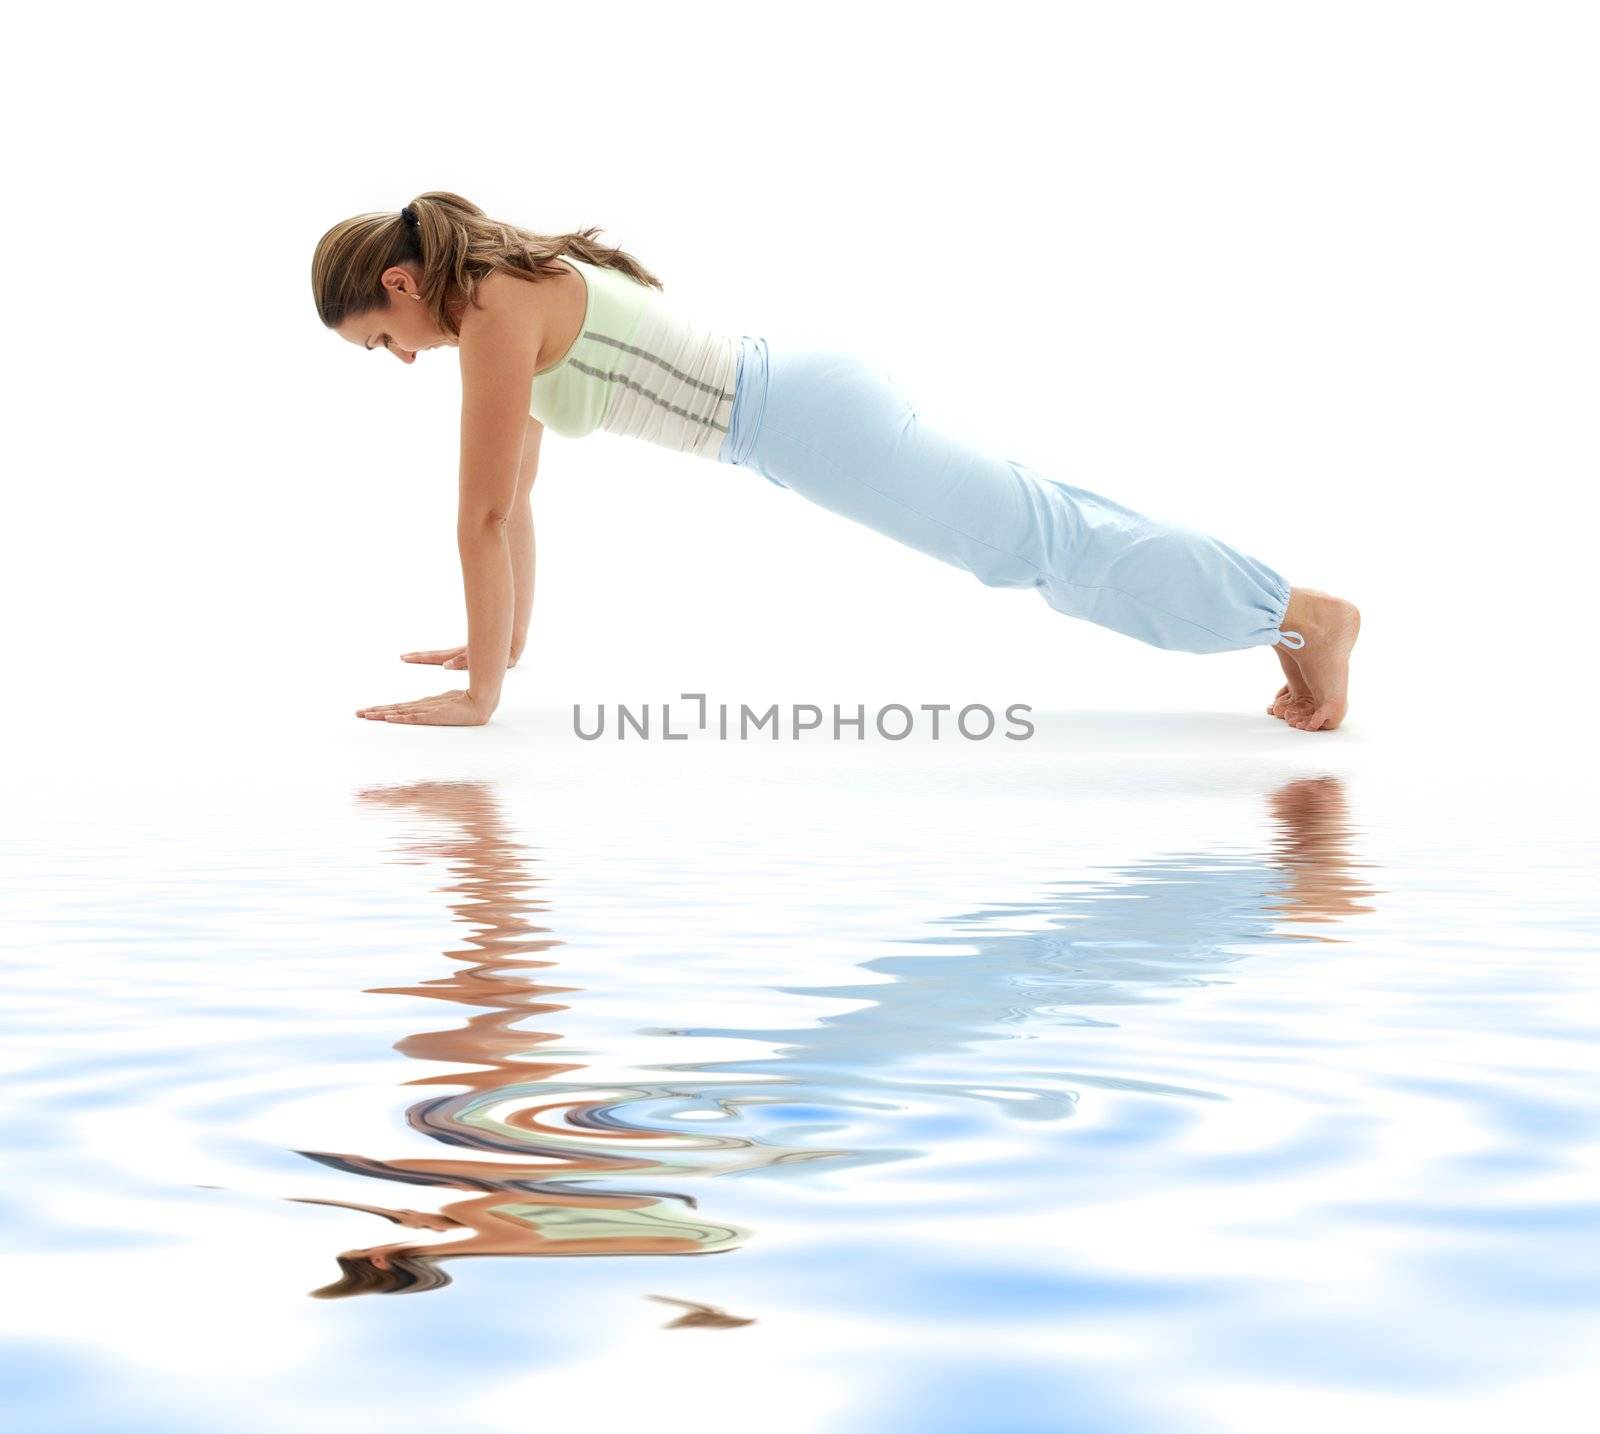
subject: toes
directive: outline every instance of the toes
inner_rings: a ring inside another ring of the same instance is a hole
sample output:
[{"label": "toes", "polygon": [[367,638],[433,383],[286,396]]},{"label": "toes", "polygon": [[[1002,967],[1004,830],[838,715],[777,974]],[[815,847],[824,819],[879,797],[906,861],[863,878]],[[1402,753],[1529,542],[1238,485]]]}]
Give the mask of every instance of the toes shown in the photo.
[{"label": "toes", "polygon": [[1331,730],[1338,726],[1338,720],[1334,715],[1334,706],[1330,703],[1326,703],[1297,713],[1287,718],[1290,725],[1298,729],[1308,731]]}]

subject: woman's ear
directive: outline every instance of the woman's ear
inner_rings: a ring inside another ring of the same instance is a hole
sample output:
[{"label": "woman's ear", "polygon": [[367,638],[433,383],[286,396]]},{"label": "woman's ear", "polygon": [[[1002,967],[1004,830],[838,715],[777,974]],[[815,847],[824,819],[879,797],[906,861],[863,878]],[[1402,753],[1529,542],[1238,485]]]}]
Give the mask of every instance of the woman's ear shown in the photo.
[{"label": "woman's ear", "polygon": [[382,276],[381,283],[384,288],[397,294],[418,293],[418,287],[409,272],[401,266],[395,265],[386,270]]}]

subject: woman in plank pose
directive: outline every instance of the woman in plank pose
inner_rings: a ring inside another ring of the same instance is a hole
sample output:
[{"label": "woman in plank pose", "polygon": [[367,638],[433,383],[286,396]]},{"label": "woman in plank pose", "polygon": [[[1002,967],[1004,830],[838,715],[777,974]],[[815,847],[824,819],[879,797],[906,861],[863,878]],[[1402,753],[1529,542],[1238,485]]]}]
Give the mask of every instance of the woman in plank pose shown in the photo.
[{"label": "woman in plank pose", "polygon": [[523,651],[531,609],[535,552],[530,497],[544,427],[574,438],[602,429],[753,470],[775,484],[1000,587],[1034,587],[1052,608],[1163,648],[1202,653],[1271,645],[1286,678],[1266,710],[1301,731],[1332,731],[1346,715],[1349,656],[1359,630],[1359,610],[1347,600],[1288,583],[1272,567],[1192,528],[1155,520],[1104,497],[971,447],[923,418],[883,368],[846,350],[712,332],[663,302],[660,282],[628,254],[595,241],[596,228],[551,237],[492,219],[459,195],[435,190],[393,213],[366,213],[334,225],[317,244],[311,276],[322,323],[364,350],[385,349],[408,365],[428,348],[458,348],[463,387],[458,543],[468,608],[468,642],[461,647],[404,654],[404,660],[469,671],[467,688],[358,710],[359,717],[407,724],[485,724],[498,704],[505,671]]}]

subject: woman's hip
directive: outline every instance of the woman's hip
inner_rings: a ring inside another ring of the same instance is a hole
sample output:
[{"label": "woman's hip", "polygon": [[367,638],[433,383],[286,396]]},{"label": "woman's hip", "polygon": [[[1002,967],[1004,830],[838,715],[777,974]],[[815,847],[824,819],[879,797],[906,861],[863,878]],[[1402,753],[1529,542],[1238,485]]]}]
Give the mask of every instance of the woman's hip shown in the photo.
[{"label": "woman's hip", "polygon": [[970,445],[926,420],[885,367],[840,348],[792,345],[747,338],[724,460],[736,462],[822,506],[979,575],[984,582],[1001,586],[1034,585],[1050,548],[1067,536],[1058,531],[1069,515],[1030,469]]},{"label": "woman's hip", "polygon": [[764,436],[806,441],[838,458],[875,456],[891,443],[912,407],[886,370],[845,349],[743,335],[738,358],[734,405],[718,461],[759,468],[759,454]]}]

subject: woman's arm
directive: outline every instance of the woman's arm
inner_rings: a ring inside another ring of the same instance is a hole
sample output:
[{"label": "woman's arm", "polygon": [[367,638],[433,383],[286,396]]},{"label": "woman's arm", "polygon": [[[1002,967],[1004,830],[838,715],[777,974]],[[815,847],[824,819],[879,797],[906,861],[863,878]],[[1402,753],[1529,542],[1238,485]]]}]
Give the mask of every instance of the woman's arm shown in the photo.
[{"label": "woman's arm", "polygon": [[[544,425],[530,415],[527,422],[518,482],[518,492],[507,528],[513,568],[514,614],[508,665],[515,665],[524,652],[531,615],[536,565],[535,545],[531,503],[531,489],[536,474]],[[467,666],[467,644],[447,648],[411,651],[400,655],[405,662],[441,666],[448,670],[461,670]]]},{"label": "woman's arm", "polygon": [[508,527],[508,536],[514,576],[514,612],[509,663],[516,664],[525,649],[532,611],[536,566],[535,538],[531,502],[531,490],[537,471],[543,427],[540,421],[530,416],[527,421],[522,451],[517,493]]},{"label": "woman's arm", "polygon": [[[484,306],[472,308],[463,320],[458,348],[462,380],[461,450],[457,526],[468,619],[469,686],[413,701],[360,709],[356,715],[381,720],[439,725],[480,725],[488,721],[498,704],[511,649],[517,613],[511,537],[512,516],[520,504],[532,385],[541,335],[528,305],[509,300],[502,285],[523,282],[492,274],[478,290]],[[532,574],[530,561],[527,574],[530,599]]]},{"label": "woman's arm", "polygon": [[486,721],[498,703],[513,640],[516,606],[510,525],[519,503],[533,374],[537,364],[538,338],[523,306],[501,304],[473,313],[471,325],[464,325],[459,349],[462,381],[462,422],[457,534],[468,612],[468,693]]}]

